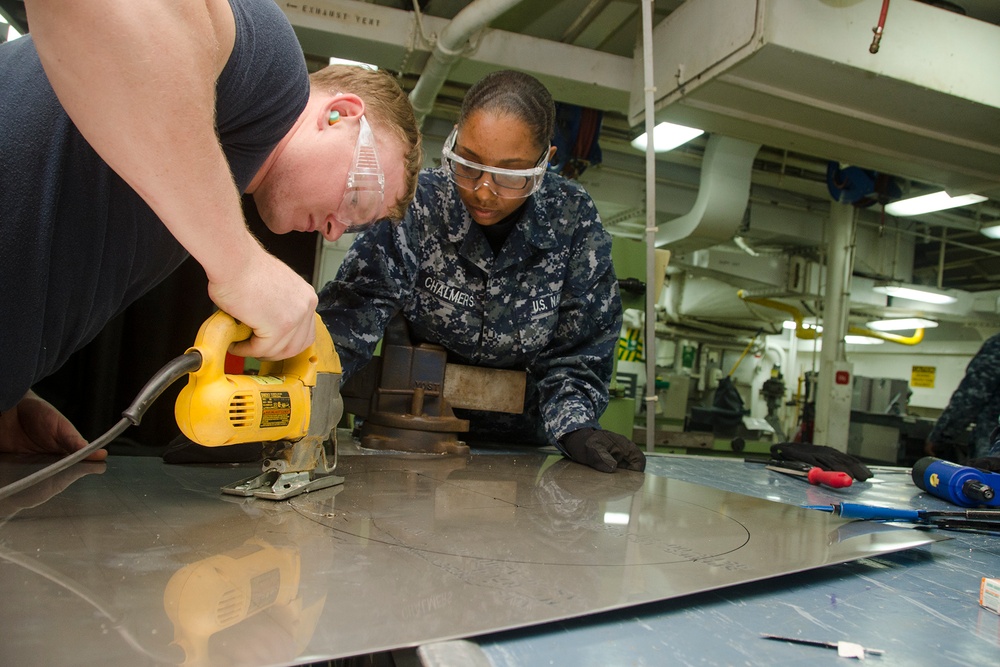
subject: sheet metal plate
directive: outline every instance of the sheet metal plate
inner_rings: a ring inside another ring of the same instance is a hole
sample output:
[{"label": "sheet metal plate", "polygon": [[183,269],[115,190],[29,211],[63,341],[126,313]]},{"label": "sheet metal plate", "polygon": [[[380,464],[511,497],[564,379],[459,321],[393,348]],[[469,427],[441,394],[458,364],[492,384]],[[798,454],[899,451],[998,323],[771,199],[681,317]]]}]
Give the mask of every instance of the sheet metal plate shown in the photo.
[{"label": "sheet metal plate", "polygon": [[[923,532],[875,524],[847,525],[827,514],[661,477],[622,471],[609,476],[551,455],[527,453],[476,455],[468,458],[407,456],[341,456],[339,470],[346,484],[281,502],[222,496],[219,487],[253,473],[250,466],[167,466],[158,459],[117,457],[105,464],[80,464],[46,486],[5,500],[0,509],[0,625],[5,628],[0,664],[142,664],[281,665],[358,655],[574,617],[749,582],[926,544],[936,538]],[[30,467],[0,461],[0,478],[28,474]]]}]

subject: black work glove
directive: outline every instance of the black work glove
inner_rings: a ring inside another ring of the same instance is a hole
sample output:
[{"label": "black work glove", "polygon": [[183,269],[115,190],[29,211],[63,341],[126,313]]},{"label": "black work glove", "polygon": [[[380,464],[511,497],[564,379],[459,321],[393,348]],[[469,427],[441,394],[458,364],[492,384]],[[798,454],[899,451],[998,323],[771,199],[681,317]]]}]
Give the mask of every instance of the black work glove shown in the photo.
[{"label": "black work glove", "polygon": [[1000,473],[1000,456],[988,456],[971,459],[965,465],[985,471]]},{"label": "black work glove", "polygon": [[563,437],[561,441],[565,452],[572,460],[589,466],[602,472],[612,473],[618,467],[642,472],[646,466],[645,456],[636,444],[627,438],[614,432],[586,427],[569,433]]},{"label": "black work glove", "polygon": [[873,476],[868,467],[853,456],[827,446],[804,443],[786,443],[773,444],[770,449],[772,457],[778,460],[799,461],[829,471],[845,472],[862,483]]}]

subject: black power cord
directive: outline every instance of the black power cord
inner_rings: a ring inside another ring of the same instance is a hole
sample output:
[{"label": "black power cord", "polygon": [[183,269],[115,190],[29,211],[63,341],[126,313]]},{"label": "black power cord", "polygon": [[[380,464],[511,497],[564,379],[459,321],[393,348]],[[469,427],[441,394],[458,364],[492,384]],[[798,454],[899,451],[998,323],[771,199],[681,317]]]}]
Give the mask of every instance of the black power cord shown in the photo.
[{"label": "black power cord", "polygon": [[140,391],[132,403],[123,413],[123,418],[101,436],[83,448],[30,475],[8,485],[0,488],[0,500],[24,490],[84,459],[93,452],[104,447],[132,425],[138,425],[149,406],[159,397],[166,388],[185,375],[199,369],[202,363],[202,356],[198,351],[192,350],[170,361],[158,371]]}]

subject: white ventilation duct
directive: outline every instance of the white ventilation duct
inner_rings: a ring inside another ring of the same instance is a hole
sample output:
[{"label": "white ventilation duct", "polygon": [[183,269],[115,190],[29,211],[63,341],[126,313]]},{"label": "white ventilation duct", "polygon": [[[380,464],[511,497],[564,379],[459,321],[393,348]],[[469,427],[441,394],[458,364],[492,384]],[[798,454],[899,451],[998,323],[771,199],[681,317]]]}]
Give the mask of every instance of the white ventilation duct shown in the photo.
[{"label": "white ventilation duct", "polygon": [[673,250],[695,250],[727,242],[734,237],[743,219],[749,199],[751,177],[754,158],[760,148],[760,144],[718,135],[710,135],[701,168],[700,186],[695,203],[687,214],[660,225],[656,237],[656,247],[666,246]]}]

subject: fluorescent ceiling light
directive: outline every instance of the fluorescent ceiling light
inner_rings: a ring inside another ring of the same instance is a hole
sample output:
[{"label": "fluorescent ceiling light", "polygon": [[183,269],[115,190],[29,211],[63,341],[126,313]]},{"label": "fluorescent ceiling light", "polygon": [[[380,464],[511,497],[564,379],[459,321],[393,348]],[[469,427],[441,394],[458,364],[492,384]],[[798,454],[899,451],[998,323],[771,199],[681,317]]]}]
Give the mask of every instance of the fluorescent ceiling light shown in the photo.
[{"label": "fluorescent ceiling light", "polygon": [[378,66],[362,62],[334,57],[330,57],[329,62],[330,65],[344,65],[357,66],[371,70],[378,70]]},{"label": "fluorescent ceiling light", "polygon": [[948,304],[956,302],[957,298],[949,294],[944,291],[922,286],[908,285],[904,285],[897,283],[887,283],[885,284],[876,284],[872,289],[876,292],[897,298],[902,298],[915,301],[934,304]]},{"label": "fluorescent ceiling light", "polygon": [[902,217],[911,216],[973,204],[986,200],[984,196],[973,194],[969,194],[956,197],[952,197],[943,191],[893,202],[885,206],[885,212],[891,215]]},{"label": "fluorescent ceiling light", "polygon": [[[653,129],[653,144],[654,152],[665,152],[673,149],[703,134],[703,130],[661,121]],[[632,141],[631,145],[641,151],[645,151],[647,146],[647,134],[643,133]]]},{"label": "fluorescent ceiling light", "polygon": [[893,331],[922,329],[938,327],[938,322],[921,318],[898,318],[896,319],[888,319],[868,322],[866,326],[870,329],[877,331]]},{"label": "fluorescent ceiling light", "polygon": [[995,224],[995,225],[984,227],[980,229],[980,233],[989,238],[996,239],[1000,239],[1000,224]]},{"label": "fluorescent ceiling light", "polygon": [[859,345],[872,345],[884,343],[884,340],[867,336],[853,335],[845,335],[845,343]]},{"label": "fluorescent ceiling light", "polygon": [[[803,322],[803,329],[810,330],[815,330],[820,333],[824,328],[821,326],[817,326],[815,323]],[[787,320],[782,323],[783,329],[789,330],[793,330],[797,329],[797,323],[793,320]]]}]

